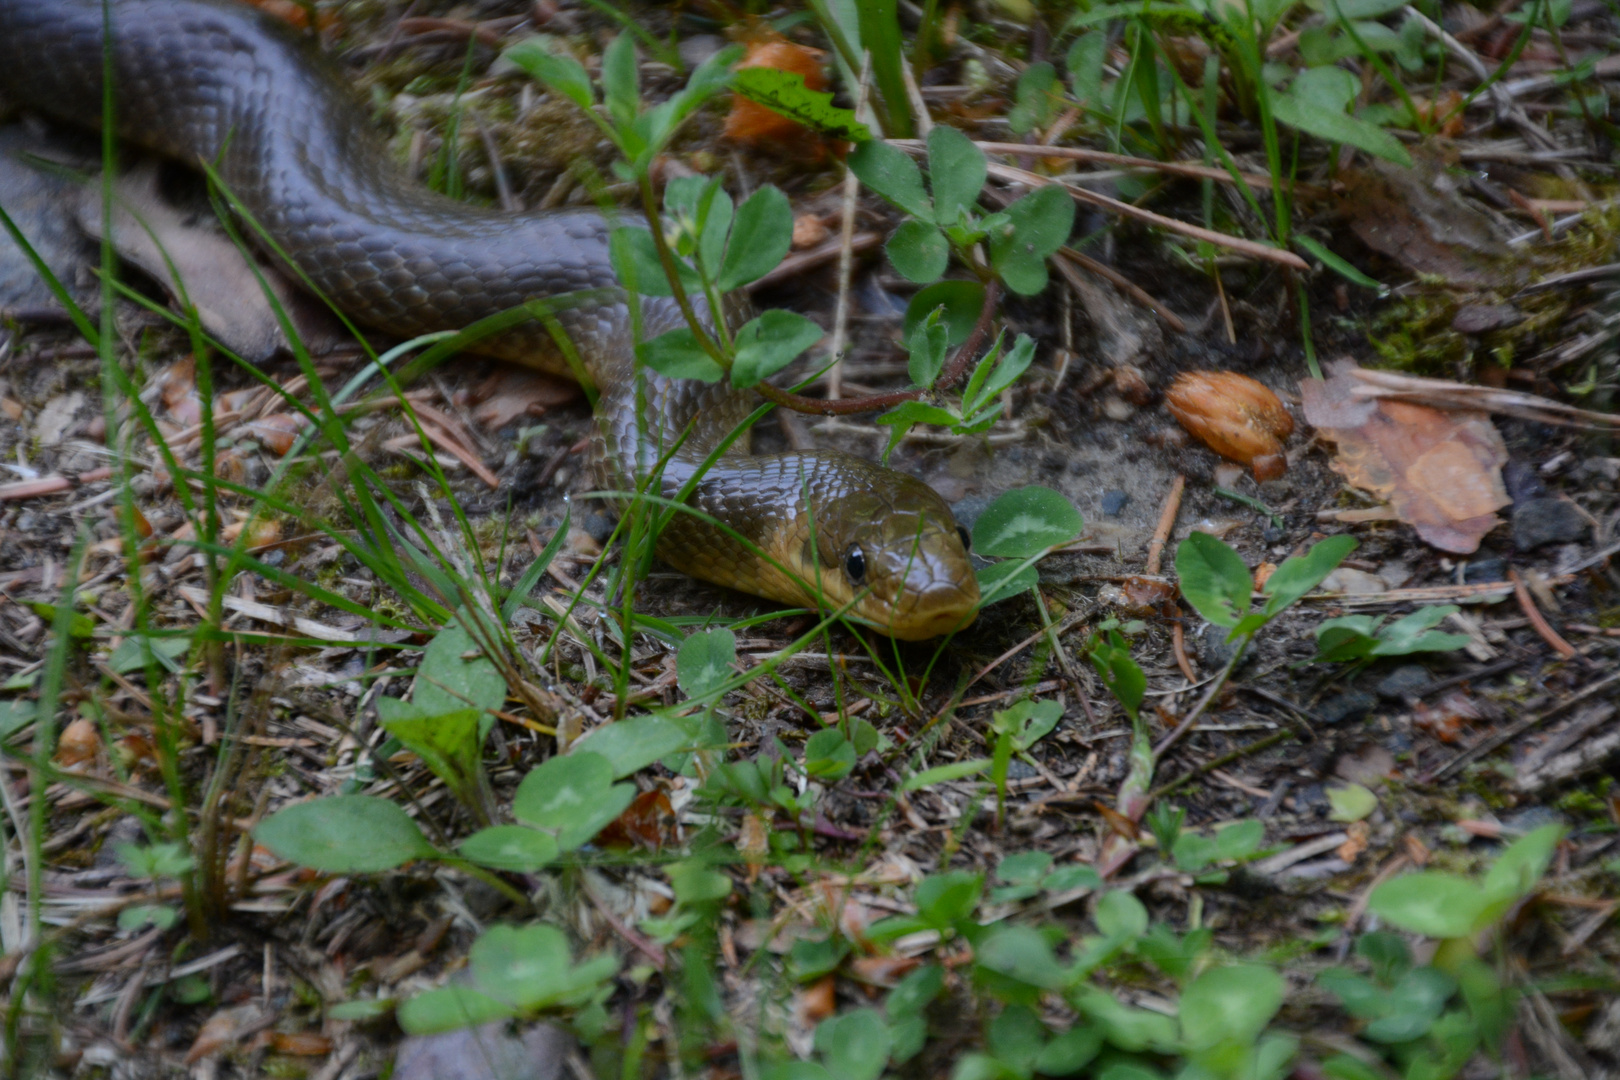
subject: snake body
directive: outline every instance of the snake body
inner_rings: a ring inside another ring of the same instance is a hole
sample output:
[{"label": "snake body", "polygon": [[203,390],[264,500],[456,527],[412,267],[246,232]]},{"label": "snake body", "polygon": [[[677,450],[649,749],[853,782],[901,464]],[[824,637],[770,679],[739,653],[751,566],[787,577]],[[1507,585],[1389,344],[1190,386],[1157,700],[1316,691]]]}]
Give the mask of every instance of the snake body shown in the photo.
[{"label": "snake body", "polygon": [[[462,327],[535,299],[616,286],[604,221],[595,211],[571,210],[515,215],[453,201],[403,176],[336,69],[273,19],[227,0],[111,0],[112,62],[117,133],[135,143],[190,163],[211,162],[226,187],[285,257],[344,313],[365,324],[402,336]],[[679,513],[660,536],[657,555],[689,575],[787,603],[840,608],[900,639],[926,639],[970,622],[979,594],[960,530],[942,498],[922,481],[842,453],[823,451],[751,456],[745,434],[705,473],[688,502],[769,555],[763,559],[729,533],[693,515]],[[645,405],[638,421],[631,327],[625,302],[612,298],[561,313],[560,319],[598,392],[594,457],[599,487],[632,490],[688,432],[662,473],[662,494],[672,497],[757,403],[748,393],[645,373]],[[103,105],[103,12],[101,0],[0,0],[0,92],[71,124],[99,126]],[[571,373],[546,330],[532,322],[486,340],[479,350],[559,374]],[[643,333],[649,338],[681,324],[672,301],[646,298]]]}]

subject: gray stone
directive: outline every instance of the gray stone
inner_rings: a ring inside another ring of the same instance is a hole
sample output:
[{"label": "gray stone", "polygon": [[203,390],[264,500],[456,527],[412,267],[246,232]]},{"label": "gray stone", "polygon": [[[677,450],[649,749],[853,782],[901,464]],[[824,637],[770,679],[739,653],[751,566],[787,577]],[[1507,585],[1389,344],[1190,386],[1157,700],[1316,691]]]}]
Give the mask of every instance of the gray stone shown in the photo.
[{"label": "gray stone", "polygon": [[507,1023],[494,1022],[475,1027],[426,1036],[411,1036],[402,1042],[396,1057],[394,1080],[557,1080],[564,1075],[566,1057],[574,1042],[561,1028],[546,1024],[536,1025],[518,1034],[509,1033]]},{"label": "gray stone", "polygon": [[1524,313],[1512,305],[1499,304],[1495,305],[1467,305],[1459,308],[1452,321],[1451,328],[1458,333],[1469,334],[1479,334],[1514,326],[1526,319]]},{"label": "gray stone", "polygon": [[1351,690],[1337,695],[1315,706],[1312,711],[1323,723],[1333,725],[1362,720],[1377,705],[1377,698],[1372,694],[1363,691]]},{"label": "gray stone", "polygon": [[1101,498],[1100,504],[1103,513],[1108,516],[1117,516],[1129,501],[1130,497],[1126,491],[1116,489],[1105,492]]},{"label": "gray stone", "polygon": [[1382,698],[1394,700],[1403,700],[1414,696],[1432,681],[1429,672],[1423,666],[1416,664],[1403,664],[1387,674],[1377,685],[1376,692]]},{"label": "gray stone", "polygon": [[1490,557],[1472,560],[1464,567],[1463,580],[1465,584],[1487,583],[1506,580],[1506,563],[1501,558]]},{"label": "gray stone", "polygon": [[1533,550],[1547,543],[1578,541],[1586,535],[1590,523],[1572,502],[1558,497],[1540,497],[1515,504],[1512,514],[1513,543],[1516,549],[1522,552]]}]

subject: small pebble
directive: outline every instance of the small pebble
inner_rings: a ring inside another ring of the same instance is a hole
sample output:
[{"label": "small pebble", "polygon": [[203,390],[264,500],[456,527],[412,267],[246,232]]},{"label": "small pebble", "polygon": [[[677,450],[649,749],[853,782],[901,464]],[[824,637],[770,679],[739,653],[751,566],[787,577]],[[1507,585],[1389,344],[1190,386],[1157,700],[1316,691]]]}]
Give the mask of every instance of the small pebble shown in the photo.
[{"label": "small pebble", "polygon": [[1320,703],[1311,710],[1324,723],[1333,725],[1362,720],[1377,705],[1377,698],[1372,694],[1363,691],[1353,690],[1339,694]]},{"label": "small pebble", "polygon": [[1116,489],[1105,492],[1101,499],[1101,508],[1103,513],[1108,516],[1117,516],[1129,501],[1130,497],[1126,491]]},{"label": "small pebble", "polygon": [[1392,700],[1404,700],[1409,697],[1414,697],[1432,681],[1427,669],[1417,664],[1403,664],[1392,671],[1378,683],[1376,690],[1379,697]]},{"label": "small pebble", "polygon": [[1503,559],[1492,557],[1472,560],[1463,568],[1463,583],[1468,584],[1494,582],[1506,580],[1506,565]]},{"label": "small pebble", "polygon": [[1515,504],[1512,514],[1513,543],[1517,551],[1526,552],[1552,542],[1569,542],[1583,539],[1590,524],[1571,501],[1555,497],[1540,497]]}]

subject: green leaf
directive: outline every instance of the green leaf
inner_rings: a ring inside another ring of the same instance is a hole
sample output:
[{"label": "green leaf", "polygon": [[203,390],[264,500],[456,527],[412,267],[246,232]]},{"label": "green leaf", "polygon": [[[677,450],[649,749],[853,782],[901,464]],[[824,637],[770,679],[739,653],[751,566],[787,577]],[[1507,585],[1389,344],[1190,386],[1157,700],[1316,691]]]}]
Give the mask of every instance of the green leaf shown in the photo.
[{"label": "green leaf", "polygon": [[1038,885],[1045,877],[1053,863],[1053,857],[1047,852],[1030,851],[1013,854],[1003,857],[997,867],[996,874],[998,879],[1011,884],[1021,884]]},{"label": "green leaf", "polygon": [[1330,820],[1341,822],[1353,822],[1365,819],[1377,808],[1378,803],[1376,795],[1366,787],[1354,783],[1327,788],[1326,793],[1330,807]]},{"label": "green leaf", "polygon": [[677,683],[688,698],[699,698],[709,694],[734,676],[733,666],[736,660],[736,637],[730,629],[719,628],[695,633],[682,642],[677,654]]},{"label": "green leaf", "polygon": [[1035,567],[1023,565],[1014,560],[1006,560],[975,571],[980,591],[980,607],[986,607],[1028,591],[1036,586],[1040,580]]},{"label": "green leaf", "polygon": [[913,386],[925,388],[932,386],[945,362],[949,330],[938,318],[943,309],[935,309],[924,322],[920,323],[907,337],[909,354],[908,370]]},{"label": "green leaf", "polygon": [[903,325],[903,338],[909,341],[916,330],[935,310],[944,307],[941,320],[947,328],[947,342],[949,347],[959,346],[968,339],[977,323],[984,301],[985,287],[977,281],[955,279],[936,282],[918,291],[908,305]]},{"label": "green leaf", "polygon": [[628,807],[636,792],[635,785],[627,783],[613,784],[613,765],[599,754],[577,751],[571,754],[552,757],[524,777],[513,798],[512,813],[519,822],[539,829],[554,830],[561,851],[570,851],[587,842]]},{"label": "green leaf", "polygon": [[1176,568],[1183,596],[1206,620],[1220,626],[1235,627],[1250,605],[1252,578],[1243,561],[1232,548],[1208,533],[1193,532],[1179,546],[1176,556]]},{"label": "green leaf", "polygon": [[941,783],[959,780],[978,775],[986,771],[992,765],[989,757],[958,762],[934,767],[914,774],[906,778],[901,787],[901,792],[910,792]]},{"label": "green leaf", "polygon": [[1264,823],[1254,818],[1231,823],[1220,827],[1215,834],[1216,857],[1223,860],[1242,860],[1251,857],[1259,850],[1264,837]]},{"label": "green leaf", "polygon": [[922,283],[933,282],[941,276],[948,266],[950,249],[948,241],[938,228],[923,221],[913,219],[902,222],[886,244],[885,249],[895,270],[911,281]]},{"label": "green leaf", "polygon": [[1017,1004],[1009,1004],[991,1020],[986,1033],[986,1045],[991,1054],[1007,1072],[1008,1080],[1021,1080],[1033,1070],[1035,1058],[1049,1033],[1031,1008]]},{"label": "green leaf", "polygon": [[466,708],[440,715],[420,716],[413,706],[392,698],[378,698],[377,703],[379,720],[384,729],[423,761],[431,771],[448,785],[459,801],[471,805],[477,800],[480,759],[479,710]]},{"label": "green leaf", "polygon": [[565,505],[563,518],[539,555],[528,565],[503,602],[502,615],[509,622],[520,608],[531,601],[532,593],[541,578],[566,542],[571,522],[572,505]]},{"label": "green leaf", "polygon": [[893,409],[876,417],[875,424],[891,427],[889,439],[883,454],[884,462],[912,427],[919,423],[950,427],[958,423],[959,417],[945,409],[922,402],[913,400],[902,402]]},{"label": "green leaf", "polygon": [[610,761],[613,779],[623,778],[654,762],[691,746],[693,737],[686,727],[670,717],[653,714],[631,717],[595,728],[573,746],[574,754],[587,752]]},{"label": "green leaf", "polygon": [[594,97],[589,78],[583,66],[571,56],[553,54],[542,40],[529,38],[514,45],[505,51],[504,57],[553,90],[566,96],[582,109],[589,110],[594,104]]},{"label": "green leaf", "polygon": [[171,673],[178,673],[180,669],[179,659],[189,651],[192,642],[190,636],[167,638],[152,638],[146,635],[135,634],[126,637],[107,659],[108,667],[118,674],[125,674],[144,669],[149,658]]},{"label": "green leaf", "polygon": [[561,930],[543,923],[520,928],[502,925],[492,927],[474,943],[469,954],[469,966],[479,989],[498,1000],[509,1003],[525,1013],[547,1006],[584,1003],[597,986],[617,970],[617,960],[607,953],[573,965],[568,939]]},{"label": "green leaf", "polygon": [[1226,1040],[1252,1044],[1282,1005],[1285,985],[1281,977],[1271,969],[1258,965],[1247,964],[1212,968],[1199,976],[1183,992],[1180,1003],[1180,1018],[1183,1036],[1189,1049],[1196,1051],[1209,1049]]},{"label": "green leaf", "polygon": [[892,1043],[888,1028],[874,1009],[862,1008],[833,1017],[818,1025],[815,1032],[815,1045],[825,1061],[829,1072],[840,1080],[877,1080],[886,1067]]},{"label": "green leaf", "polygon": [[1138,937],[1147,932],[1149,920],[1146,909],[1128,889],[1114,889],[1099,898],[1094,917],[1098,930],[1107,937],[1126,939]]},{"label": "green leaf", "polygon": [[363,795],[340,795],[294,804],[272,814],[254,829],[254,838],[281,858],[322,872],[341,874],[374,873],[392,869],[412,860],[437,854],[407,813],[388,799]]},{"label": "green leaf", "polygon": [[1061,989],[1068,984],[1068,974],[1058,962],[1047,939],[1032,927],[1016,924],[1001,924],[975,947],[975,965],[1012,980],[1049,990]]},{"label": "green leaf", "polygon": [[1075,211],[1073,200],[1061,184],[1044,185],[1025,195],[1007,208],[1008,224],[992,232],[990,239],[992,265],[1011,290],[1022,295],[1032,295],[1044,288],[1047,279],[1045,260],[1067,242],[1072,229]]},{"label": "green leaf", "polygon": [[802,353],[822,338],[825,332],[818,324],[803,315],[779,309],[772,309],[764,312],[744,325],[737,333],[735,339],[736,351],[731,374],[732,384],[739,388],[749,388],[786,367]]},{"label": "green leaf", "polygon": [[1020,559],[1039,555],[1078,536],[1084,527],[1082,516],[1067,498],[1053,489],[1036,484],[1006,492],[988,506],[975,522],[973,530],[973,551],[988,556]]},{"label": "green leaf", "polygon": [[534,829],[516,825],[498,825],[478,831],[459,844],[459,853],[470,861],[490,868],[520,873],[532,873],[555,861],[560,854],[559,844],[552,835]]},{"label": "green leaf", "polygon": [[429,1035],[469,1028],[515,1016],[517,1011],[513,1007],[469,987],[447,986],[418,995],[400,1005],[397,1011],[397,1018],[402,1030],[411,1035]]},{"label": "green leaf", "polygon": [[1433,627],[1459,610],[1454,604],[1422,608],[1403,617],[1382,628],[1377,634],[1377,643],[1371,654],[1378,656],[1395,656],[1427,651],[1450,651],[1466,647],[1471,640],[1467,635],[1432,631]]},{"label": "green leaf", "polygon": [[786,117],[835,139],[842,139],[855,143],[864,143],[872,138],[870,130],[857,119],[853,111],[832,104],[833,93],[808,89],[802,74],[760,67],[740,69],[733,74],[733,89],[742,96]]},{"label": "green leaf", "polygon": [[1368,909],[1387,922],[1402,929],[1436,938],[1452,938],[1468,935],[1491,899],[1484,889],[1465,879],[1446,873],[1426,871],[1397,877],[1378,886],[1369,897]]},{"label": "green leaf", "polygon": [[[673,291],[658,255],[654,239],[647,229],[633,226],[622,226],[611,231],[609,238],[609,255],[618,282],[627,289],[633,289],[641,295],[667,297],[673,296]],[[701,278],[689,263],[676,256],[677,271],[684,287],[690,291],[701,290]]]},{"label": "green leaf", "polygon": [[963,411],[970,414],[985,408],[1004,390],[1011,386],[1027,369],[1033,360],[1035,343],[1028,335],[1019,334],[1012,349],[1000,357],[993,369],[989,367],[994,351],[981,361],[980,370],[987,371],[983,376],[977,371],[964,394]]},{"label": "green leaf", "polygon": [[1262,612],[1268,621],[1295,603],[1328,576],[1357,546],[1355,538],[1346,534],[1327,538],[1317,543],[1304,555],[1286,560],[1267,579],[1263,591],[1267,598]]},{"label": "green leaf", "polygon": [[628,32],[623,32],[607,47],[602,56],[602,83],[606,104],[615,123],[621,126],[629,125],[639,113],[639,85],[636,54],[633,39]]},{"label": "green leaf", "polygon": [[1129,717],[1134,721],[1144,698],[1147,683],[1145,673],[1130,655],[1128,644],[1117,631],[1109,630],[1105,637],[1100,634],[1090,653],[1090,658],[1105,686],[1118,700]]},{"label": "green leaf", "polygon": [[1026,699],[1016,703],[1007,710],[996,712],[993,717],[993,730],[1009,732],[1013,736],[1012,747],[1020,753],[1029,750],[1033,745],[1052,731],[1063,715],[1063,706],[1055,700],[1037,701]]},{"label": "green leaf", "polygon": [[1566,830],[1562,824],[1548,824],[1528,833],[1516,840],[1499,856],[1485,876],[1483,883],[1484,892],[1493,900],[1507,899],[1516,900],[1532,892],[1545,873]]},{"label": "green leaf", "polygon": [[693,379],[707,383],[717,383],[725,376],[724,370],[701,346],[690,327],[682,326],[636,346],[637,356],[644,364],[667,377]]},{"label": "green leaf", "polygon": [[1301,233],[1295,233],[1293,241],[1326,266],[1352,283],[1365,288],[1381,291],[1383,287],[1379,282],[1363,273],[1345,260],[1320,243]]},{"label": "green leaf", "polygon": [[[95,622],[89,615],[76,611],[71,613],[68,631],[69,637],[77,639],[88,639],[94,635]],[[24,605],[49,624],[53,624],[57,614],[57,605],[41,601],[23,601]]]},{"label": "green leaf", "polygon": [[336,1021],[349,1021],[366,1022],[386,1017],[395,1010],[395,1001],[391,998],[360,998],[336,1003],[326,1008],[324,1012],[325,1018]]},{"label": "green leaf", "polygon": [[1409,154],[1395,137],[1375,125],[1309,100],[1282,93],[1272,97],[1272,112],[1279,121],[1331,142],[1346,144],[1408,168],[1412,165]]},{"label": "green leaf", "polygon": [[811,778],[819,781],[832,782],[847,776],[857,762],[857,756],[853,745],[837,728],[825,728],[812,735],[806,742],[804,766],[806,774]]},{"label": "green leaf", "polygon": [[930,927],[943,931],[951,929],[971,919],[982,894],[984,882],[982,875],[964,871],[949,871],[926,877],[918,884],[913,896],[919,918]]},{"label": "green leaf", "polygon": [[1372,616],[1344,616],[1334,619],[1327,620],[1316,628],[1317,655],[1312,659],[1317,662],[1340,662],[1364,659],[1371,656],[1378,643],[1374,635],[1379,618]]},{"label": "green leaf", "polygon": [[933,209],[924,189],[921,171],[909,155],[884,141],[872,140],[863,143],[849,155],[848,165],[862,183],[893,204],[914,217],[927,221],[933,221]]},{"label": "green leaf", "polygon": [[1053,98],[1058,86],[1055,66],[1049,62],[1041,61],[1029,65],[1020,75],[1016,85],[1014,106],[1009,110],[1007,118],[1009,126],[1014,133],[1022,135],[1048,123],[1053,113]]},{"label": "green leaf", "polygon": [[1078,1073],[1097,1056],[1102,1047],[1103,1039],[1101,1030],[1088,1025],[1077,1025],[1058,1035],[1041,1048],[1034,1061],[1035,1071],[1044,1076],[1070,1076]]},{"label": "green leaf", "polygon": [[[792,237],[792,210],[787,198],[775,185],[765,185],[756,190],[737,210],[716,283],[721,291],[728,292],[759,279],[777,266],[790,249]],[[745,69],[750,72],[770,69]]]},{"label": "green leaf", "polygon": [[[1072,993],[1072,1003],[1079,1012],[1098,1026],[1109,1043],[1120,1050],[1136,1053],[1149,1050],[1164,1054],[1179,1050],[1179,1027],[1175,1019],[1153,1012],[1124,1005],[1107,992],[1095,986],[1086,985]],[[1123,1071],[1119,1067],[1123,1062],[1117,1063],[1102,1075],[1099,1080],[1157,1080],[1159,1074],[1150,1070]]]},{"label": "green leaf", "polygon": [[1108,44],[1108,33],[1103,30],[1086,31],[1076,38],[1070,47],[1065,63],[1070,76],[1070,84],[1076,98],[1083,104],[1093,104],[1100,99],[1103,70]]},{"label": "green leaf", "polygon": [[927,141],[929,159],[929,181],[934,197],[934,220],[941,228],[956,224],[964,212],[970,213],[976,209],[977,201],[987,176],[987,163],[984,155],[964,133],[945,124],[938,124],[930,131]]},{"label": "green leaf", "polygon": [[902,978],[889,993],[885,1001],[885,1012],[891,1020],[903,1016],[919,1014],[940,994],[944,984],[944,969],[937,964],[927,964],[912,971]]},{"label": "green leaf", "polygon": [[666,873],[669,878],[679,904],[687,906],[721,901],[731,894],[733,886],[730,878],[697,859],[690,859],[666,866]]}]

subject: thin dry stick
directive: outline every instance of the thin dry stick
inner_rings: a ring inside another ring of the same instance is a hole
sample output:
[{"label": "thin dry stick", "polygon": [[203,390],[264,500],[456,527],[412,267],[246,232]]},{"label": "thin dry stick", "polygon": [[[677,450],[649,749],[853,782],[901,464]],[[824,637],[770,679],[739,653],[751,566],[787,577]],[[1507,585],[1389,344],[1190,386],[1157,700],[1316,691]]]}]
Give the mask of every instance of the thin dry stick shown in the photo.
[{"label": "thin dry stick", "polygon": [[1572,659],[1579,654],[1577,649],[1555,631],[1536,605],[1527,587],[1517,570],[1509,569],[1509,578],[1513,585],[1515,597],[1534,630],[1557,652],[1566,660]]},{"label": "thin dry stick", "polygon": [[[1144,170],[1227,183],[1235,183],[1233,175],[1223,168],[1184,162],[1165,162],[1080,148],[1041,145],[1037,147],[1018,143],[974,142],[985,153],[1082,161],[1089,163]],[[1242,180],[1252,186],[1270,189],[1272,181],[1268,175],[1253,173],[1240,173]],[[892,145],[914,152],[923,146],[922,140],[891,140]],[[1302,185],[1295,188],[1296,192],[1306,190]]]},{"label": "thin dry stick", "polygon": [[1612,430],[1620,428],[1620,416],[1581,409],[1537,395],[1483,386],[1474,386],[1446,380],[1403,375],[1393,372],[1358,369],[1352,373],[1365,385],[1354,387],[1351,392],[1354,397],[1399,400],[1441,408],[1466,409],[1503,413],[1549,424]]},{"label": "thin dry stick", "polygon": [[1433,783],[1446,779],[1471,762],[1514,740],[1545,722],[1590,698],[1607,691],[1620,681],[1620,670],[1599,679],[1570,695],[1538,715],[1525,719],[1461,752],[1449,762],[1431,774],[1422,778],[1422,782]]},{"label": "thin dry stick", "polygon": [[1158,575],[1160,571],[1163,551],[1174,525],[1185,488],[1185,475],[1178,474],[1175,478],[1166,499],[1162,512],[1149,548],[1144,571],[1149,576]]},{"label": "thin dry stick", "polygon": [[[856,212],[860,183],[854,171],[846,166],[842,194],[842,211],[839,246],[838,292],[832,341],[828,351],[834,362],[828,373],[827,398],[833,399],[841,398],[843,362],[850,306]],[[856,110],[857,115],[868,110],[872,55],[867,51],[863,56]]]}]

